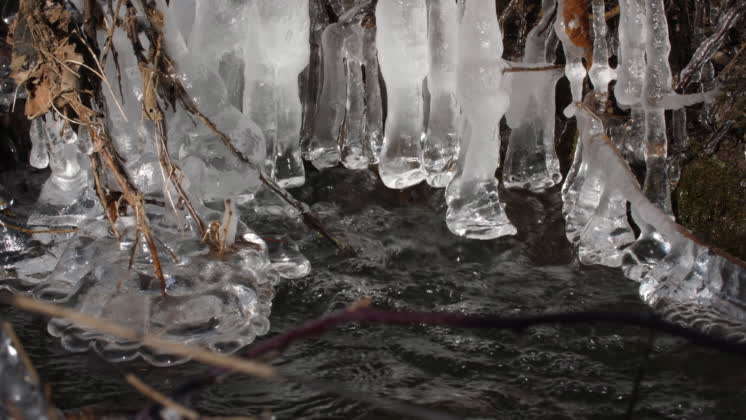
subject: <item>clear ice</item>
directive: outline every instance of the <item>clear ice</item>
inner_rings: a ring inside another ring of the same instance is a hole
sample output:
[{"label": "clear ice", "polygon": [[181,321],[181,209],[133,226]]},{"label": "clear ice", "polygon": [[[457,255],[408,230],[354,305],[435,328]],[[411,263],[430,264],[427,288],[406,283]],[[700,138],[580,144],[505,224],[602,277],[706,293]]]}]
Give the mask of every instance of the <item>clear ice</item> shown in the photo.
[{"label": "clear ice", "polygon": [[[280,186],[289,188],[301,186],[305,181],[305,172],[302,161],[300,143],[300,132],[302,120],[302,107],[299,94],[299,75],[309,63],[310,52],[309,41],[310,21],[308,0],[280,0],[268,1],[252,0],[243,9],[249,30],[242,27],[246,35],[244,39],[245,87],[243,104],[245,113],[262,129],[266,142],[266,169]],[[204,29],[221,35],[222,25]],[[225,8],[229,18],[234,12],[234,6],[226,4]],[[207,1],[205,7],[214,8],[215,2]]]},{"label": "clear ice", "polygon": [[24,357],[23,350],[11,330],[5,328],[7,324],[0,324],[0,372],[2,379],[0,383],[0,418],[6,419],[17,418],[46,420],[62,417],[62,413],[49,406],[45,396],[45,390],[32,366],[27,365],[28,361]]},{"label": "clear ice", "polygon": [[[365,26],[373,14],[373,2],[364,1],[345,11],[338,21],[329,25],[325,28],[321,37],[321,47],[323,54],[323,81],[316,111],[313,134],[304,149],[305,158],[311,161],[315,167],[321,169],[335,166],[340,162],[346,167],[352,169],[366,169],[372,159],[374,149],[380,149],[380,146],[371,147],[371,142],[375,143],[380,141],[381,109],[380,91],[377,78],[375,46],[370,42],[375,32]],[[370,70],[374,71],[372,75],[366,74]],[[376,78],[375,82],[371,84],[372,77]],[[363,68],[366,72],[364,79]]]},{"label": "clear ice", "polygon": [[379,174],[384,184],[390,188],[401,189],[417,184],[427,178],[422,159],[422,142],[425,135],[424,128],[424,112],[423,83],[428,71],[427,12],[425,0],[396,1],[380,1],[376,8],[376,19],[377,25],[376,40],[380,68],[386,84],[387,99],[387,113],[383,142],[379,158]]},{"label": "clear ice", "polygon": [[[564,115],[569,118],[575,115],[576,107],[582,100],[583,85],[587,72],[582,60],[585,54],[584,50],[573,41],[568,34],[568,30],[573,30],[582,24],[577,21],[578,17],[565,12],[569,0],[557,0],[557,15],[559,18],[555,19],[555,31],[562,44],[563,49],[565,53],[565,75],[570,83],[572,102],[564,111]],[[568,21],[563,17],[572,15],[571,20]]]},{"label": "clear ice", "polygon": [[459,24],[459,45],[457,95],[462,111],[462,117],[460,130],[461,142],[457,173],[446,189],[446,201],[448,205],[446,220],[448,228],[455,234],[476,239],[492,239],[502,236],[516,234],[516,230],[508,218],[498,192],[499,186],[495,173],[499,163],[500,140],[499,123],[509,106],[509,94],[504,85],[503,70],[505,66],[502,56],[503,51],[502,38],[494,2],[471,1],[466,3]]},{"label": "clear ice", "polygon": [[457,130],[459,114],[459,108],[456,96],[457,77],[458,17],[458,8],[456,2],[449,0],[427,0],[428,21],[429,71],[427,78],[427,87],[430,95],[429,116],[423,148],[423,163],[427,176],[427,184],[439,188],[446,187],[455,174],[459,148],[459,142]]},{"label": "clear ice", "polygon": [[[506,188],[522,188],[537,193],[542,192],[560,183],[562,178],[554,144],[555,130],[555,86],[562,74],[558,71],[536,71],[508,73],[505,78],[511,90],[510,105],[505,116],[511,132],[504,162],[503,181]],[[522,65],[532,66],[547,66],[547,47],[555,5],[555,1],[545,0],[542,7],[542,18],[527,36],[525,49]]]}]

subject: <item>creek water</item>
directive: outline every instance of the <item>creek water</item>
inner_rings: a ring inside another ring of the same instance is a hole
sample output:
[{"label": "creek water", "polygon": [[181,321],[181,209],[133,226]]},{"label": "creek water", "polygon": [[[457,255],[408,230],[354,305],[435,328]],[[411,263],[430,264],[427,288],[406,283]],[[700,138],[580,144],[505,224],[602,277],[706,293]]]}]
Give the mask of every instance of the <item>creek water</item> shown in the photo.
[{"label": "creek water", "polygon": [[[520,332],[456,329],[432,326],[347,325],[333,330],[320,337],[297,342],[272,362],[288,375],[323,381],[384,401],[399,401],[466,418],[531,419],[625,418],[634,381],[644,364],[644,374],[633,419],[743,419],[746,415],[746,360],[707,350],[661,334],[654,334],[654,346],[648,362],[644,362],[649,333],[643,329],[601,324],[567,326],[545,325]],[[276,288],[269,337],[365,297],[381,308],[515,315],[552,311],[593,310],[647,311],[637,296],[637,285],[623,276],[620,270],[578,265],[565,238],[558,189],[537,196],[504,191],[508,215],[519,230],[517,236],[488,241],[465,240],[452,235],[445,226],[443,192],[420,186],[404,191],[386,190],[372,173],[334,169],[310,175],[308,185],[293,193],[314,207],[334,235],[356,248],[356,256],[340,256],[333,246],[313,232],[297,233],[300,248],[313,264],[312,274],[302,279],[282,281]],[[157,369],[140,361],[110,365],[91,352],[70,354],[46,330],[46,320],[0,306],[0,317],[11,320],[40,375],[51,386],[53,402],[66,411],[94,405],[99,413],[131,413],[147,404],[143,397],[122,379],[130,371],[163,392],[208,369],[196,363]],[[213,415],[257,415],[267,412],[279,419],[312,418],[356,419],[403,418],[382,407],[344,398],[296,384],[269,383],[247,377],[234,376],[198,395],[193,404],[201,413]],[[261,232],[272,232],[270,223],[251,226]]]}]

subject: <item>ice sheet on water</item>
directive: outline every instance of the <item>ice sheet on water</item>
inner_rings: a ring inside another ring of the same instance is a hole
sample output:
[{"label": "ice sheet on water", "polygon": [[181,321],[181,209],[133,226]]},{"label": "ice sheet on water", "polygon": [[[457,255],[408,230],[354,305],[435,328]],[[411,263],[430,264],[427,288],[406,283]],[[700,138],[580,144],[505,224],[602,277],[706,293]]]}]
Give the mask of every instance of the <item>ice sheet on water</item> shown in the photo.
[{"label": "ice sheet on water", "polygon": [[[160,283],[153,273],[152,259],[145,241],[136,239],[136,226],[133,217],[121,217],[115,226],[122,238],[115,238],[108,229],[108,221],[100,218],[89,220],[69,243],[54,272],[33,291],[35,298],[60,302],[69,307],[96,318],[113,321],[142,333],[156,334],[163,338],[207,347],[218,352],[232,352],[254,340],[255,336],[267,333],[269,324],[268,319],[276,274],[269,261],[266,245],[237,219],[225,229],[229,234],[236,232],[238,238],[248,238],[250,242],[243,241],[221,258],[215,258],[213,249],[193,235],[186,235],[167,210],[157,206],[146,206],[151,228],[157,240],[168,296],[161,296]],[[63,346],[74,352],[92,348],[109,361],[125,361],[141,356],[154,365],[171,365],[185,360],[145,348],[139,342],[124,342],[116,338],[78,327],[64,320],[54,318],[49,325],[50,333],[61,338]],[[128,268],[132,256],[132,269]]]}]

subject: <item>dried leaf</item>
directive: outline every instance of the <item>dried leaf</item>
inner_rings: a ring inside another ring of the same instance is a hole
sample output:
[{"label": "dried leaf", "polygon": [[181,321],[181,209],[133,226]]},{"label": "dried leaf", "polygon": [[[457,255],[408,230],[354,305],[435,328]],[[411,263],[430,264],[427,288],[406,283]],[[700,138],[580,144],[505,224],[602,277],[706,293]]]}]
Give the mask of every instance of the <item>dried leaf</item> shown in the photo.
[{"label": "dried leaf", "polygon": [[27,85],[27,89],[29,93],[25,106],[25,115],[30,119],[36,118],[46,113],[51,107],[53,96],[52,90],[53,88],[49,78],[44,76],[39,80],[38,78],[35,83]]},{"label": "dried leaf", "polygon": [[592,54],[592,39],[589,15],[589,10],[590,0],[566,0],[562,13],[562,17],[566,33],[573,44],[586,50],[586,55]]}]

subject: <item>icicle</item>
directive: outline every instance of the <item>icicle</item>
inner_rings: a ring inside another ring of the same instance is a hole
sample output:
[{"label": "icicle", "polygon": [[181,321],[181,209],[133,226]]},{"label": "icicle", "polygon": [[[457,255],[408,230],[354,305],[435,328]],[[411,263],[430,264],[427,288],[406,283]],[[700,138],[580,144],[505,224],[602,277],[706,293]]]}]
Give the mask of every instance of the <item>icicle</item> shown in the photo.
[{"label": "icicle", "polygon": [[585,56],[584,44],[587,40],[586,23],[581,19],[585,19],[585,9],[577,4],[583,5],[584,1],[566,0],[558,0],[558,12],[555,24],[555,31],[561,41],[566,58],[565,75],[570,83],[573,102],[564,110],[564,115],[569,118],[575,115],[576,104],[580,103],[582,99],[583,83],[587,73],[581,59]]},{"label": "icicle", "polygon": [[49,166],[49,162],[48,141],[43,119],[40,117],[31,122],[31,127],[29,135],[31,143],[30,160],[29,162],[32,167],[39,169],[43,169]]},{"label": "icicle", "polygon": [[406,2],[394,1],[382,1],[377,4],[376,11],[377,32],[376,37],[380,66],[387,88],[388,109],[383,143],[380,156],[379,173],[384,184],[390,188],[402,189],[417,184],[427,177],[422,165],[423,113],[423,99],[422,84],[428,70],[427,43],[427,12],[424,0],[411,0]]},{"label": "icicle", "polygon": [[428,32],[430,67],[427,83],[431,98],[428,127],[423,148],[423,162],[427,175],[427,183],[434,187],[446,187],[454,176],[456,167],[455,163],[458,157],[458,139],[456,131],[458,115],[458,107],[456,99],[456,65],[458,34],[458,13],[456,2],[452,0],[428,0]]},{"label": "icicle", "polygon": [[379,163],[379,158],[383,140],[383,112],[381,92],[381,87],[379,79],[380,75],[378,61],[378,53],[375,41],[376,39],[376,28],[374,13],[363,22],[364,36],[364,56],[366,96],[365,133],[366,143],[368,147],[369,159],[370,163],[375,164]]},{"label": "icicle", "polygon": [[310,160],[316,168],[321,169],[334,166],[340,161],[341,155],[338,138],[343,124],[346,101],[346,91],[344,71],[343,50],[346,28],[340,22],[327,26],[322,36],[323,67],[323,79],[314,128],[314,133],[306,148],[306,159]]},{"label": "icicle", "polygon": [[642,0],[619,0],[620,20],[618,28],[618,36],[619,42],[618,55],[619,63],[616,69],[617,75],[617,82],[614,89],[615,98],[620,107],[631,108],[631,117],[623,124],[610,131],[614,143],[626,159],[631,163],[640,164],[644,162],[645,112],[642,107],[643,89],[645,78],[645,42],[647,29],[645,8]]},{"label": "icicle", "polygon": [[301,141],[304,159],[309,160],[308,153],[308,143],[313,134],[315,125],[322,80],[322,33],[329,23],[329,17],[322,1],[311,0],[309,3],[309,12],[311,24],[309,37],[310,51],[309,63],[301,77],[302,81],[301,86],[301,101],[303,105],[303,121],[301,135]]},{"label": "icicle", "polygon": [[51,171],[50,181],[63,191],[80,191],[87,186],[85,173],[81,170],[80,153],[77,147],[77,134],[72,130],[67,122],[62,117],[56,116],[49,112],[46,117],[45,126],[49,143],[49,167]]},{"label": "icicle", "polygon": [[363,169],[368,167],[369,159],[365,151],[363,126],[365,114],[365,88],[362,70],[364,60],[363,53],[363,30],[358,24],[352,24],[349,36],[345,39],[344,46],[346,55],[345,60],[347,90],[344,132],[342,137],[341,160],[344,166],[350,169]]},{"label": "icicle", "polygon": [[643,86],[645,75],[645,43],[647,26],[645,9],[642,0],[619,0],[620,12],[620,20],[618,32],[619,44],[617,74],[617,81],[614,92],[617,102],[621,105],[629,107],[639,104],[643,94]]},{"label": "icicle", "polygon": [[691,141],[688,135],[686,109],[677,109],[672,112],[671,117],[671,121],[672,125],[671,129],[672,139],[671,137],[672,148],[676,151],[668,157],[667,165],[667,170],[672,190],[675,190],[680,179],[682,161],[685,159],[686,151],[690,146]]},{"label": "icicle", "polygon": [[587,112],[577,112],[579,137],[575,146],[574,160],[569,170],[561,191],[563,205],[562,212],[566,222],[566,235],[570,244],[577,244],[581,234],[599,203],[601,192],[601,183],[597,173],[592,172],[589,168],[591,166],[590,157],[587,145],[591,139],[604,135],[604,128],[602,122],[595,116]]},{"label": "icicle", "polygon": [[[609,66],[609,52],[606,38],[608,30],[606,22],[605,11],[605,4],[604,0],[593,0],[592,4],[593,16],[593,31],[594,35],[593,46],[593,63],[588,74],[595,91],[597,95],[605,97],[608,96],[608,89],[609,83],[617,77],[616,71]],[[605,101],[600,102],[605,105]]]},{"label": "icicle", "polygon": [[[555,121],[555,86],[561,75],[560,71],[543,71],[541,72],[523,72],[509,73],[506,78],[511,88],[511,105],[506,114],[506,121],[512,130],[506,154],[503,175],[504,185],[509,188],[524,188],[534,192],[540,192],[552,187],[562,180],[554,145]],[[547,41],[554,10],[554,0],[544,0],[542,20],[531,31],[528,36],[523,60],[523,64],[538,64],[547,65],[544,62],[547,55]]]},{"label": "icicle", "polygon": [[462,109],[461,146],[457,174],[446,190],[446,199],[448,206],[446,221],[449,228],[455,234],[477,239],[491,239],[516,233],[516,229],[508,219],[498,195],[498,182],[494,175],[499,162],[499,122],[509,106],[509,96],[503,84],[504,63],[501,57],[503,52],[502,35],[496,16],[495,2],[470,1],[466,3],[459,25],[459,53],[457,69],[458,80],[457,93]]},{"label": "icicle", "polygon": [[[364,49],[372,45],[365,45],[365,34],[367,30],[362,23],[373,13],[372,2],[366,1],[356,5],[340,16],[339,21],[326,27],[322,35],[323,73],[324,77],[312,136],[304,147],[304,157],[312,162],[319,169],[335,166],[341,161],[346,168],[359,169],[367,168],[370,160],[370,155],[366,130],[367,117],[366,100],[368,86],[363,78],[363,67],[368,62],[370,53]],[[378,100],[380,109],[380,95]]]},{"label": "icicle", "polygon": [[[375,14],[373,1],[366,1],[357,4],[340,17],[340,21],[347,27],[347,36],[344,43],[344,57],[346,81],[346,94],[344,127],[340,136],[342,161],[344,166],[351,169],[362,169],[367,168],[371,160],[370,141],[365,132],[367,109],[366,99],[368,95],[367,89],[379,88],[377,81],[374,86],[366,86],[363,73],[363,67],[367,61],[365,47],[365,32],[370,30],[365,28],[366,21]],[[376,103],[370,105],[379,109],[372,112],[380,112],[380,93]]]},{"label": "icicle", "polygon": [[[634,235],[627,219],[626,198],[612,185],[617,181],[608,179],[606,175],[606,161],[598,153],[597,143],[607,144],[600,121],[588,121],[596,118],[589,115],[587,110],[583,108],[577,116],[582,120],[584,125],[591,124],[595,127],[587,130],[595,134],[582,138],[583,156],[585,168],[583,175],[585,182],[581,186],[573,213],[567,216],[568,239],[577,241],[579,261],[585,264],[599,264],[614,267],[620,266],[622,261],[622,250],[635,240]],[[633,178],[627,182],[636,183]]]},{"label": "icicle", "polygon": [[643,191],[650,200],[655,203],[667,214],[672,214],[670,191],[670,186],[666,170],[667,152],[667,139],[664,109],[658,105],[657,100],[672,94],[672,77],[668,58],[670,51],[670,44],[663,0],[648,0],[646,11],[646,39],[645,50],[647,66],[643,86],[643,91],[646,99],[643,104],[645,111],[645,151],[646,173]]},{"label": "icicle", "polygon": [[262,129],[267,143],[267,168],[281,187],[300,187],[305,181],[305,174],[300,151],[300,131],[302,120],[302,108],[299,97],[298,76],[308,64],[310,52],[309,47],[309,28],[310,24],[308,0],[276,0],[269,2],[254,2],[249,9],[254,27],[253,49],[246,49],[245,83],[247,91],[244,95],[244,109]]}]

